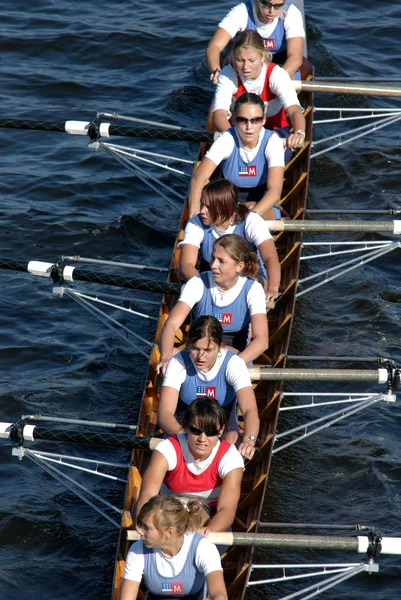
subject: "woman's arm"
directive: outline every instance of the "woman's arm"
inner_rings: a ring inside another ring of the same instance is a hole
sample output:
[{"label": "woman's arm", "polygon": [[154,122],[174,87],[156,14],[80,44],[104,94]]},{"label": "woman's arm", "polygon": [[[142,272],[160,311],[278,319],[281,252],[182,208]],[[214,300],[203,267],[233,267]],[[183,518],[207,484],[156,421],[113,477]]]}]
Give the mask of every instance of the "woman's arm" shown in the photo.
[{"label": "woman's arm", "polygon": [[123,579],[120,592],[119,600],[136,600],[139,590],[140,582],[136,582],[128,579]]},{"label": "woman's arm", "polygon": [[161,356],[159,364],[157,366],[157,371],[164,373],[168,362],[173,355],[175,336],[176,332],[183,323],[191,310],[189,305],[179,300],[172,310],[162,330],[160,344],[160,350]]},{"label": "woman's arm", "polygon": [[134,518],[135,524],[138,515],[143,505],[151,498],[156,495],[158,495],[163,481],[168,469],[168,462],[164,455],[160,451],[154,450],[150,462],[143,476],[140,494],[135,507],[135,513]]},{"label": "woman's arm", "polygon": [[208,45],[206,52],[206,57],[207,65],[211,74],[210,79],[215,85],[218,80],[219,72],[221,71],[220,54],[230,41],[232,36],[225,30],[221,28],[218,28],[215,33]]},{"label": "woman's arm", "polygon": [[240,409],[242,413],[244,421],[244,434],[242,443],[239,445],[238,450],[243,457],[249,459],[253,457],[255,450],[255,442],[245,436],[251,435],[256,438],[258,436],[260,423],[258,415],[258,411],[254,392],[252,386],[248,387],[245,387],[237,391],[236,395]]},{"label": "woman's arm", "polygon": [[274,205],[280,200],[283,185],[284,171],[284,167],[275,166],[268,169],[268,174],[267,191],[259,202],[253,205],[248,207],[261,215],[264,219],[275,220],[275,215],[273,209]]},{"label": "woman's arm", "polygon": [[194,173],[191,179],[188,201],[190,217],[200,212],[200,201],[203,188],[206,183],[215,170],[217,165],[213,161],[206,157],[204,157],[199,166]]},{"label": "woman's arm", "polygon": [[206,582],[207,586],[208,596],[211,600],[228,600],[226,588],[224,581],[223,572],[219,570],[220,571],[214,571],[206,575]]},{"label": "woman's arm", "polygon": [[268,347],[268,327],[266,314],[255,314],[251,316],[252,339],[250,343],[238,356],[244,360],[246,364],[250,363],[263,353]]},{"label": "woman's arm", "polygon": [[213,124],[217,131],[223,132],[231,127],[231,125],[228,119],[228,117],[229,111],[228,111],[224,109],[218,109],[213,112]]},{"label": "woman's arm", "polygon": [[304,37],[294,37],[287,39],[287,59],[282,67],[288,72],[289,76],[293,78],[294,74],[299,70],[302,64],[303,59]]},{"label": "woman's arm", "polygon": [[162,386],[158,411],[158,423],[164,432],[169,435],[174,435],[178,433],[182,433],[183,429],[174,416],[177,406],[179,393],[177,389],[167,386]]},{"label": "woman's arm", "polygon": [[180,276],[184,281],[188,281],[192,277],[197,276],[199,272],[196,267],[198,259],[199,247],[189,244],[183,244],[181,247],[180,261],[179,264]]},{"label": "woman's arm", "polygon": [[243,474],[243,468],[235,468],[226,475],[223,480],[217,506],[217,512],[207,525],[207,531],[221,532],[225,531],[230,527],[234,520],[240,495],[241,482]]},{"label": "woman's arm", "polygon": [[272,238],[261,243],[258,247],[259,252],[266,268],[268,279],[268,287],[266,293],[266,301],[273,300],[278,296],[281,274],[281,269],[275,244]]}]

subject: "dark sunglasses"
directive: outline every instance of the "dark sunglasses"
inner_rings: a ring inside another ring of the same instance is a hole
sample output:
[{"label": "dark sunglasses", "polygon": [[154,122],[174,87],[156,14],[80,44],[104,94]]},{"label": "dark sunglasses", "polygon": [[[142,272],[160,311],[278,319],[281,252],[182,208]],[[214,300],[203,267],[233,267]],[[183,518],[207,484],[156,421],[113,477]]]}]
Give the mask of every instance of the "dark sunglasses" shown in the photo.
[{"label": "dark sunglasses", "polygon": [[219,435],[219,431],[215,429],[214,430],[206,431],[194,426],[188,426],[188,431],[193,434],[199,436],[204,433],[207,437],[213,437]]},{"label": "dark sunglasses", "polygon": [[254,125],[262,123],[262,122],[264,118],[263,116],[251,118],[250,119],[240,116],[235,117],[235,119],[236,123],[245,124],[249,123],[253,125]]},{"label": "dark sunglasses", "polygon": [[273,4],[272,3],[265,0],[259,0],[259,4],[269,9],[280,10],[285,6],[285,2],[281,3]]}]

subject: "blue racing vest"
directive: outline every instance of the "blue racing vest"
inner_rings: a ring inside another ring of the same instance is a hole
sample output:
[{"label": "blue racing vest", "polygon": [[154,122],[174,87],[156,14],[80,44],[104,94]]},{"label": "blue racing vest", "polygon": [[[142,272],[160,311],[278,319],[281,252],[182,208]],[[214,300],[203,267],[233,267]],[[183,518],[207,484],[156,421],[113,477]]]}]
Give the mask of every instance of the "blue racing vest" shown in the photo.
[{"label": "blue racing vest", "polygon": [[219,320],[223,328],[225,344],[232,346],[240,351],[244,350],[247,344],[248,338],[249,325],[251,317],[247,303],[247,293],[255,281],[253,278],[248,277],[241,291],[235,300],[227,306],[221,307],[214,304],[210,288],[209,275],[210,272],[205,272],[197,276],[201,278],[204,285],[204,290],[201,300],[192,308],[191,315],[192,320],[204,315],[209,315],[213,316]]},{"label": "blue racing vest", "polygon": [[209,381],[205,381],[200,378],[187,350],[184,350],[178,354],[182,357],[186,370],[186,376],[185,380],[182,384],[179,393],[179,401],[177,407],[177,412],[181,412],[196,399],[201,397],[214,398],[226,411],[229,415],[236,397],[234,388],[227,383],[225,374],[227,365],[229,361],[234,354],[232,351],[228,350],[220,368],[215,378]]},{"label": "blue racing vest", "polygon": [[205,575],[199,572],[195,564],[196,551],[199,544],[203,537],[200,533],[195,533],[191,542],[187,557],[182,570],[179,574],[173,577],[164,577],[158,572],[154,549],[148,548],[143,544],[144,564],[144,572],[143,576],[145,585],[148,591],[147,600],[160,600],[167,597],[169,600],[186,598],[192,600],[203,600],[205,592]]},{"label": "blue racing vest", "polygon": [[233,138],[235,143],[234,148],[230,156],[221,163],[221,169],[223,177],[229,180],[240,188],[254,188],[262,185],[266,186],[268,171],[268,165],[265,155],[265,151],[268,141],[274,132],[267,129],[263,130],[264,135],[258,151],[253,160],[245,164],[240,155],[240,141],[235,127],[231,127],[228,131]]},{"label": "blue racing vest", "polygon": [[[272,53],[273,55],[278,53],[285,52],[287,48],[287,43],[284,25],[284,20],[278,17],[276,26],[275,28],[268,38],[263,38],[266,50]],[[246,3],[248,15],[248,20],[246,28],[248,30],[252,30],[257,31],[257,27],[254,20],[253,5],[253,1],[249,0]],[[288,10],[291,5],[291,2],[286,2],[285,5],[284,10]]]}]

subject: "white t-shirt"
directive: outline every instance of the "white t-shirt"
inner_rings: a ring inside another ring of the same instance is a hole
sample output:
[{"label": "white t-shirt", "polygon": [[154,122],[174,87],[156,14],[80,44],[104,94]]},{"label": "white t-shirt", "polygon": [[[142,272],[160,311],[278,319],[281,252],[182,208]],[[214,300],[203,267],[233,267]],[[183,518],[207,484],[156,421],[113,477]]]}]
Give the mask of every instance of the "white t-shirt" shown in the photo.
[{"label": "white t-shirt", "polygon": [[[229,157],[235,148],[235,142],[233,137],[228,131],[224,131],[213,144],[205,156],[218,166],[221,162]],[[284,167],[284,149],[280,138],[276,133],[270,137],[265,149],[265,156],[268,164],[268,168],[275,167]],[[255,157],[261,145],[265,129],[263,127],[260,133],[258,142],[255,148],[251,149],[245,148],[240,139],[240,154],[242,161],[246,164],[250,163]]]},{"label": "white t-shirt", "polygon": [[[233,39],[237,32],[246,30],[248,19],[248,11],[244,2],[232,8],[230,11],[219,24],[218,26],[228,32]],[[291,4],[284,19],[284,27],[286,35],[286,39],[297,37],[305,38],[305,33],[302,15],[299,9],[293,4]],[[253,6],[253,17],[259,34],[266,39],[270,37],[277,24],[278,17],[275,18],[272,23],[267,24],[261,23],[257,17],[254,5]]]},{"label": "white t-shirt", "polygon": [[[213,461],[218,451],[220,444],[219,440],[208,458],[203,461],[196,461],[193,456],[188,447],[188,442],[186,434],[178,434],[177,437],[182,450],[184,459],[187,465],[189,471],[195,475],[200,475],[208,468]],[[220,478],[224,479],[229,472],[237,468],[244,468],[244,460],[235,446],[231,445],[229,449],[221,459],[218,470]],[[168,463],[168,471],[173,470],[177,464],[177,456],[173,445],[170,440],[166,439],[157,445],[155,450],[161,453],[166,459]]]},{"label": "white t-shirt", "polygon": [[[225,65],[220,74],[213,102],[212,110],[213,112],[219,109],[230,111],[235,100],[234,95],[238,89],[238,78],[239,76],[247,92],[255,93],[260,96],[263,91],[267,68],[265,63],[258,78],[254,79],[244,79],[241,73],[237,73],[231,65]],[[275,115],[280,111],[283,106],[286,109],[292,105],[296,105],[300,106],[297,95],[288,73],[281,67],[277,65],[272,69],[269,81],[269,85],[270,89],[277,97],[265,103],[268,117]]]},{"label": "white t-shirt", "polygon": [[[225,378],[228,384],[232,386],[236,392],[245,387],[248,387],[252,385],[247,367],[244,361],[235,354],[229,360],[226,366],[225,373]],[[168,363],[162,385],[170,387],[179,391],[183,382],[185,381],[187,374],[183,358],[178,354],[172,357]],[[198,375],[201,380],[207,382],[213,380],[217,375],[226,356],[227,352],[227,348],[222,348],[217,357],[216,361],[212,368],[208,372],[200,370],[194,365]]]},{"label": "white t-shirt", "polygon": [[[258,213],[250,211],[245,219],[245,238],[247,242],[253,244],[258,248],[265,240],[273,239],[266,223]],[[200,247],[204,238],[204,230],[197,217],[192,217],[187,223],[184,233],[184,238],[180,245],[188,244]],[[225,235],[234,233],[236,225],[229,225],[227,229],[223,230],[212,224],[210,227],[213,237],[217,239]]]},{"label": "white t-shirt", "polygon": [[[184,535],[184,541],[180,550],[173,558],[166,555],[159,549],[155,549],[157,570],[163,577],[176,577],[182,570],[186,560],[194,533],[188,533]],[[210,542],[207,538],[203,538],[198,545],[195,556],[195,563],[198,570],[206,576],[210,573],[216,571],[222,571],[221,563],[219,553],[215,545]],[[125,566],[124,579],[140,582],[142,578],[144,570],[144,546],[142,540],[136,542],[132,545],[127,557]]]},{"label": "white t-shirt", "polygon": [[[248,279],[240,275],[236,284],[228,290],[221,290],[217,285],[214,280],[211,272],[208,272],[210,290],[212,295],[213,303],[219,307],[225,307],[232,303],[237,297]],[[200,277],[195,276],[188,281],[183,288],[180,296],[179,301],[183,302],[191,308],[201,300],[204,290],[204,283]],[[260,282],[254,281],[247,294],[247,305],[251,316],[258,314],[266,314],[266,303],[264,290]]]}]

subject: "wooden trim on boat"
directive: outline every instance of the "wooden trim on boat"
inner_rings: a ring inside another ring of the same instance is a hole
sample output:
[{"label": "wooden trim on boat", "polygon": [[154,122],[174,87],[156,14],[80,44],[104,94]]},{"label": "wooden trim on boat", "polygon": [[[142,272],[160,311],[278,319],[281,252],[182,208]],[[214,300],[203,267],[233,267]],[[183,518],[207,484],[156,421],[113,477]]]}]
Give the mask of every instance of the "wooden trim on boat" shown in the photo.
[{"label": "wooden trim on boat", "polygon": [[[241,495],[233,531],[257,531],[268,479],[281,396],[281,382],[260,381],[254,387],[261,422],[258,440],[258,450],[252,460],[247,462],[244,473]],[[299,268],[301,232],[281,232],[274,236],[282,270],[281,281],[282,294],[272,309],[268,310],[269,336],[269,348],[255,365],[271,363],[273,368],[285,368],[286,360],[295,305],[295,294]],[[280,205],[292,218],[303,219],[308,187],[308,179],[312,132],[312,93],[301,93],[300,98],[306,121],[306,145],[296,153],[285,169],[283,192]],[[138,435],[150,436],[158,433],[157,426],[158,395],[162,379],[154,370],[160,355],[158,348],[161,330],[178,296],[165,295],[159,313],[159,320],[138,422]],[[150,453],[143,450],[134,450],[126,493],[114,577],[113,600],[118,600],[126,553],[128,549],[126,530],[134,527],[130,514],[138,497],[143,473],[149,461]],[[254,549],[250,547],[233,547],[221,558],[231,600],[241,600],[244,596]],[[183,212],[174,248],[168,281],[178,282],[179,249],[178,244],[182,238],[185,225],[188,219],[188,207],[186,202]],[[184,324],[176,336],[176,346],[183,344],[188,326]],[[195,170],[208,148],[208,144],[202,143]],[[313,68],[308,62],[303,78],[312,80]],[[211,118],[209,114],[208,129],[212,129]]]}]

